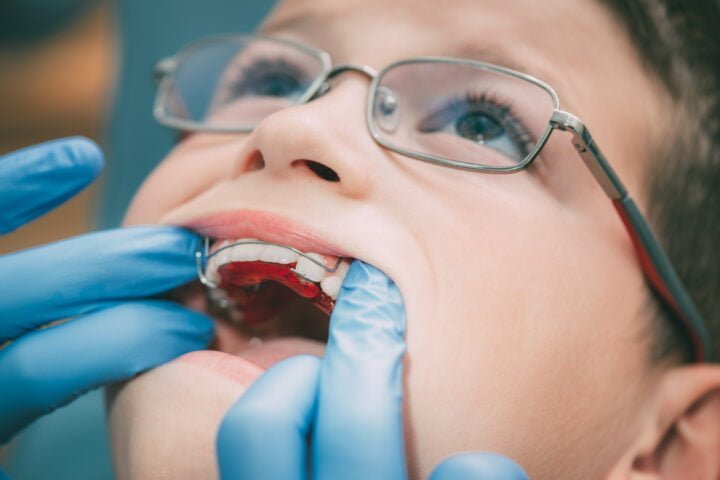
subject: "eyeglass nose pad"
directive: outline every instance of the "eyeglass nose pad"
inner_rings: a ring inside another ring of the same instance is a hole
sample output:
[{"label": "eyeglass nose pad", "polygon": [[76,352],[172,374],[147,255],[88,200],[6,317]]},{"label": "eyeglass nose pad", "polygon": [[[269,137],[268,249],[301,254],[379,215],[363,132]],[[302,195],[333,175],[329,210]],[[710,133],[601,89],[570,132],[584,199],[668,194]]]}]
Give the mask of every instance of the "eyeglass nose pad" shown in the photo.
[{"label": "eyeglass nose pad", "polygon": [[394,133],[399,124],[400,116],[400,111],[398,98],[395,92],[387,86],[380,86],[377,90],[374,105],[374,116],[378,126],[387,133]]},{"label": "eyeglass nose pad", "polygon": [[312,96],[307,100],[308,102],[316,99],[322,96],[328,92],[331,88],[330,83],[326,81],[320,85]]}]

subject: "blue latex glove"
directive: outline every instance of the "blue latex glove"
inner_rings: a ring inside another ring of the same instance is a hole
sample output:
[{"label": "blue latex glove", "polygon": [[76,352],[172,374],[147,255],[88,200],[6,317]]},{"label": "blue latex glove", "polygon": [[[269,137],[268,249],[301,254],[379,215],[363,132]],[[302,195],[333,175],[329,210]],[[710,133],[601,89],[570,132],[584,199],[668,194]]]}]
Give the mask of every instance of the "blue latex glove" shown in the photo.
[{"label": "blue latex glove", "polygon": [[[0,443],[6,442],[12,435],[41,415],[68,403],[81,394],[107,383],[120,381],[189,351],[205,347],[212,337],[213,325],[209,318],[167,301],[142,299],[186,283],[195,277],[194,254],[198,238],[189,232],[177,228],[139,227],[91,234],[0,257],[0,347],[0,365]],[[0,157],[0,231],[8,232],[48,211],[71,196],[93,180],[102,165],[102,155],[95,145],[84,139],[75,138],[48,143]],[[68,318],[72,320],[38,330],[42,324]]]},{"label": "blue latex glove", "polygon": [[[297,356],[279,363],[256,381],[228,412],[221,425],[217,440],[218,461],[223,480],[255,479],[281,480],[320,479],[375,479],[398,480],[407,478],[402,419],[402,359],[404,354],[405,310],[399,290],[381,271],[355,260],[347,275],[331,318],[329,341],[323,359],[307,356]],[[514,462],[494,454],[468,453],[454,456],[441,463],[430,476],[432,480],[483,479],[490,480],[527,480],[526,475]]]}]

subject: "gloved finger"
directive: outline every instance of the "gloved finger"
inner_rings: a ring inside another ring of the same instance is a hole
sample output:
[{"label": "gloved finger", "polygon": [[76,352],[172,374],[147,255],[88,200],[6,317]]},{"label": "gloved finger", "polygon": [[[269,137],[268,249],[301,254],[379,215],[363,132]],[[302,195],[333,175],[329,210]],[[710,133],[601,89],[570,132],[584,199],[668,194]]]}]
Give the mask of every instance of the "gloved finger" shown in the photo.
[{"label": "gloved finger", "polygon": [[273,367],[256,381],[242,397],[232,406],[223,419],[217,438],[217,448],[220,471],[222,480],[254,479],[281,480],[299,480],[307,478],[307,437],[314,413],[320,366],[320,359],[305,354],[284,360]]},{"label": "gloved finger", "polygon": [[50,321],[88,313],[123,299],[133,299],[155,295],[186,283],[195,278],[196,273],[194,255],[198,240],[196,235],[184,229],[163,227],[133,227],[89,234],[0,257],[0,275],[4,289],[0,297],[0,342],[11,339]]},{"label": "gloved finger", "polygon": [[96,178],[103,165],[103,154],[95,143],[80,136],[53,141],[30,147],[0,157],[0,234],[9,232],[45,213],[68,199],[84,188]]},{"label": "gloved finger", "polygon": [[3,392],[0,397],[0,442],[7,441],[11,435],[41,415],[68,403],[81,394],[107,383],[120,381],[190,351],[205,348],[211,339],[214,327],[212,321],[204,315],[191,311],[171,302],[159,301],[144,301],[132,303],[124,303],[88,316],[27,334],[0,351],[0,384]]},{"label": "gloved finger", "polygon": [[527,476],[520,466],[506,457],[494,453],[478,452],[471,452],[453,455],[439,464],[430,475],[429,480],[528,480]]},{"label": "gloved finger", "polygon": [[316,479],[406,478],[402,415],[402,359],[404,352],[405,311],[400,292],[390,279],[374,267],[355,261],[347,274],[331,317],[329,339],[322,364],[316,429],[313,435],[313,466]]}]

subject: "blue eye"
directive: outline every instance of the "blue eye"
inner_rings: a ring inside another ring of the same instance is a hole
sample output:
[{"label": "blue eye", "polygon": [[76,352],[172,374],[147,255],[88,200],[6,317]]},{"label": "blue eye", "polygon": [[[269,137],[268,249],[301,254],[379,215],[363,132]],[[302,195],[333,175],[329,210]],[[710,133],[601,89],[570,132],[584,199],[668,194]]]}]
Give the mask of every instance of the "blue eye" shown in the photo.
[{"label": "blue eye", "polygon": [[473,140],[484,143],[501,137],[505,130],[501,124],[496,119],[484,112],[473,111],[465,113],[458,118],[455,123],[455,129],[459,135],[470,140]]},{"label": "blue eye", "polygon": [[234,96],[257,96],[287,98],[296,98],[302,95],[308,87],[310,83],[303,73],[291,63],[281,59],[257,59],[248,66],[243,68],[239,77],[232,86]]},{"label": "blue eye", "polygon": [[418,130],[423,133],[436,133],[440,132],[453,134],[462,138],[493,149],[519,163],[525,159],[532,149],[534,143],[528,131],[513,113],[509,105],[490,97],[486,94],[478,95],[468,92],[465,96],[452,99],[423,119],[418,126]]}]

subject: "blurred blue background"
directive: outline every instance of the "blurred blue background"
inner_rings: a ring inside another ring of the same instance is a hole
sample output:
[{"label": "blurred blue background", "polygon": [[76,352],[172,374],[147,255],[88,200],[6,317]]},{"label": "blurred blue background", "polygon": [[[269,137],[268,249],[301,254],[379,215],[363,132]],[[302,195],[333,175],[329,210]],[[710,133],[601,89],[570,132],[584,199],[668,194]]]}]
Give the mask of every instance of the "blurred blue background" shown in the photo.
[{"label": "blurred blue background", "polygon": [[[97,220],[89,223],[105,228],[118,225],[133,194],[144,178],[173,145],[175,134],[156,124],[152,116],[154,89],[152,74],[155,61],[174,53],[186,43],[208,34],[252,32],[274,4],[273,0],[119,0],[114,3],[82,0],[3,0],[0,4],[0,60],[17,65],[23,64],[23,53],[39,44],[53,42],[58,35],[101,3],[106,3],[118,39],[116,44],[117,68],[110,91],[114,91],[107,121],[98,127],[99,137],[108,158],[108,163],[100,188],[91,200]],[[113,478],[105,428],[102,392],[96,391],[36,422],[3,451],[2,464],[14,479],[96,480]],[[5,116],[0,119],[0,138],[16,138],[21,128],[12,116],[33,118],[22,111],[10,111],[6,108]],[[66,132],[62,128],[39,133],[39,139],[56,131]],[[8,99],[20,92],[6,92]],[[0,86],[4,80],[0,62]],[[43,242],[43,238],[32,238],[33,243]],[[53,82],[52,75],[43,81]],[[44,115],[39,107],[38,119]],[[32,98],[34,92],[25,92]]]},{"label": "blurred blue background", "polygon": [[115,105],[112,112],[107,147],[108,156],[111,160],[102,192],[101,226],[114,226],[119,223],[130,199],[139,184],[159,160],[164,156],[175,141],[175,134],[157,124],[153,119],[151,108],[154,96],[154,89],[151,80],[155,62],[174,53],[183,45],[199,37],[215,33],[251,32],[274,5],[275,0],[202,0],[122,0],[118,6],[121,29],[121,68]]}]

